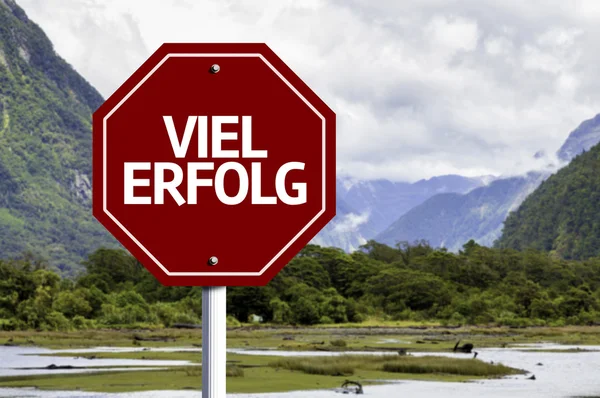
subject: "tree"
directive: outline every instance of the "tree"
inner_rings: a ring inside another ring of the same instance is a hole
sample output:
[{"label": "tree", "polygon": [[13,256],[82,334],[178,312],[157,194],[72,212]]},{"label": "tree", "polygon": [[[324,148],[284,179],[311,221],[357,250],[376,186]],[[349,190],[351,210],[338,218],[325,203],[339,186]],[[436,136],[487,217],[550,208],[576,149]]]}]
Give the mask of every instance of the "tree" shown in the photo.
[{"label": "tree", "polygon": [[278,298],[271,299],[270,306],[273,313],[273,317],[272,322],[279,324],[287,324],[293,321],[293,315],[292,311],[290,307],[287,303],[283,301]]},{"label": "tree", "polygon": [[96,275],[106,282],[111,291],[117,290],[122,283],[129,282],[138,283],[141,279],[143,274],[147,272],[139,262],[133,257],[123,250],[101,248],[92,253],[84,263],[88,275]]},{"label": "tree", "polygon": [[307,257],[299,257],[294,259],[282,269],[281,274],[285,277],[293,278],[297,281],[301,281],[306,284],[319,289],[324,289],[330,287],[331,283],[329,275],[325,268],[314,258]]},{"label": "tree", "polygon": [[272,319],[273,315],[270,303],[274,296],[274,292],[272,288],[266,287],[247,287],[231,287],[227,289],[227,312],[233,315],[239,320],[245,322],[251,314],[259,315],[266,321]]},{"label": "tree", "polygon": [[72,318],[78,315],[86,317],[92,312],[92,308],[86,299],[85,296],[81,290],[77,291],[78,292],[63,291],[58,294],[51,307],[56,311],[63,314],[66,318]]},{"label": "tree", "polygon": [[311,297],[301,297],[292,303],[291,307],[295,322],[300,324],[307,325],[311,325],[319,323],[321,316],[319,309],[318,303]]}]

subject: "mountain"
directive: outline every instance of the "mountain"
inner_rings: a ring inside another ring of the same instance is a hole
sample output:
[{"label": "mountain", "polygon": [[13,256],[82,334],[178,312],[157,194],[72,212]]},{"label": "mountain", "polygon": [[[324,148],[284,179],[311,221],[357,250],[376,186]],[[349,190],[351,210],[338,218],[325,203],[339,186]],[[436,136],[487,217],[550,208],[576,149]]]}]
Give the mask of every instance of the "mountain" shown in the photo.
[{"label": "mountain", "polygon": [[91,216],[91,113],[104,101],[99,93],[67,63],[56,54],[51,43],[44,33],[13,0],[0,0],[0,254],[3,258],[18,256],[25,252],[42,257],[67,274],[74,272],[84,257],[100,245],[115,246],[116,242]]},{"label": "mountain", "polygon": [[417,240],[426,239],[433,247],[445,247],[454,252],[461,248],[463,244],[472,239],[483,245],[491,245],[500,235],[503,222],[509,212],[517,208],[527,195],[533,191],[547,175],[540,173],[530,173],[526,176],[495,180],[487,186],[475,189],[465,195],[450,193],[435,195],[420,205],[415,207],[395,222],[383,232],[375,237],[376,241],[393,246],[398,242],[405,241],[411,243]]},{"label": "mountain", "polygon": [[[76,272],[82,260],[99,246],[118,247],[118,243],[91,217],[91,114],[103,101],[101,95],[54,51],[52,44],[43,32],[13,0],[0,0],[0,253],[2,257],[16,257],[28,252],[45,259],[66,274]],[[321,245],[341,247],[349,251],[354,250],[388,226],[390,222],[414,206],[439,192],[465,192],[482,184],[486,181],[456,176],[444,176],[412,183],[396,183],[383,180],[360,182],[347,179],[338,179],[337,217],[312,241]]]},{"label": "mountain", "polygon": [[600,255],[600,168],[600,145],[596,145],[589,150],[577,156],[570,164],[551,176],[534,192],[527,198],[516,212],[510,214],[505,223],[503,235],[497,243],[497,247],[518,249],[533,248],[545,251],[550,251],[561,257],[568,259],[584,259]]},{"label": "mountain", "polygon": [[582,122],[569,136],[563,145],[562,145],[557,154],[560,160],[567,162],[584,151],[588,151],[600,141],[600,113],[593,118]]},{"label": "mountain", "polygon": [[[392,245],[400,241],[412,242],[423,239],[428,241],[433,247],[445,247],[452,251],[458,251],[470,238],[483,245],[492,245],[495,240],[500,237],[504,221],[510,212],[516,210],[526,198],[530,194],[552,173],[548,172],[532,172],[524,176],[499,179],[486,186],[474,190],[466,194],[436,195],[397,219],[390,227],[376,236],[375,240]],[[600,142],[600,115],[584,122],[571,133],[556,155],[564,162],[568,162],[576,155]],[[537,156],[543,156],[540,152]]]},{"label": "mountain", "polygon": [[341,176],[337,180],[337,216],[317,236],[312,242],[319,245],[339,247],[347,251],[352,251],[387,228],[391,222],[412,208],[420,204],[432,196],[441,193],[452,192],[465,193],[475,188],[486,184],[493,180],[493,176],[471,178],[454,175],[445,175],[412,183],[402,182],[393,182],[385,179],[371,180],[359,180]]},{"label": "mountain", "polygon": [[391,222],[435,194],[452,192],[465,193],[484,184],[485,180],[481,178],[471,178],[454,175],[446,175],[424,180],[420,180],[414,183],[396,182],[382,179],[367,181],[359,181],[348,179],[341,179],[342,183],[346,187],[345,192],[337,193],[339,197],[361,214],[367,214],[369,219],[358,228],[362,235],[372,238],[389,226]]}]

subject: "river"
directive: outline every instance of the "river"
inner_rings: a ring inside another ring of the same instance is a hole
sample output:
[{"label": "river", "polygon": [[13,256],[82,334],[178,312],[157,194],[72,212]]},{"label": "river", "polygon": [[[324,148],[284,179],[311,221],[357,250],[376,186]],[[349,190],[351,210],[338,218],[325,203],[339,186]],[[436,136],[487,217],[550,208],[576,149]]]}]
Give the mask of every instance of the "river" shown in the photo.
[{"label": "river", "polygon": [[[541,344],[498,348],[478,349],[478,359],[527,370],[531,374],[507,377],[502,379],[455,383],[408,381],[392,382],[386,385],[366,386],[364,396],[376,398],[403,397],[420,398],[455,397],[466,398],[484,397],[499,398],[538,398],[600,397],[600,346],[568,346],[549,344]],[[91,370],[24,370],[18,368],[44,367],[50,364],[80,366],[132,366],[148,368],[189,365],[187,361],[120,360],[38,356],[34,354],[57,353],[62,351],[37,348],[15,347],[0,347],[0,376],[85,371]],[[0,389],[0,397],[10,397],[55,398],[59,397],[106,398],[181,398],[202,397],[198,391],[163,391],[117,394],[72,392],[51,392],[32,389]],[[245,394],[227,394],[236,398],[335,398],[343,395],[330,390],[316,391],[300,391],[285,393]],[[347,353],[311,352],[295,352],[232,349],[228,352],[253,355],[295,356],[302,355],[338,355]],[[109,351],[140,351],[140,348],[111,348],[67,350],[79,354]],[[469,357],[473,355],[446,353],[413,353],[412,355],[436,355]],[[198,348],[156,348],[152,351],[176,351],[187,350],[201,352]],[[541,350],[554,349],[570,350],[580,348],[581,352],[545,352]],[[529,375],[534,374],[537,380],[528,380]]]}]

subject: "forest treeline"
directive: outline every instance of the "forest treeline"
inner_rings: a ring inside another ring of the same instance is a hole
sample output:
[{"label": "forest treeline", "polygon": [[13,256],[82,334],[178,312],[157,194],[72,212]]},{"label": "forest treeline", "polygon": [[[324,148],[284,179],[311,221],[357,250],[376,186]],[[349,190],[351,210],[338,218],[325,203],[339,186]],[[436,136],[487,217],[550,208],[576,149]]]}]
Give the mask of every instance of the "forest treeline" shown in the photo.
[{"label": "forest treeline", "polygon": [[[348,254],[338,249],[308,245],[265,287],[230,287],[227,291],[228,323],[244,322],[261,317],[265,323],[305,325],[361,322],[369,318],[385,320],[438,321],[445,325],[488,324],[515,326],[541,325],[592,324],[600,320],[600,257],[578,262],[564,260],[543,252],[481,247],[470,240],[458,254],[431,248],[425,241],[391,247],[370,241],[358,251]],[[122,250],[100,249],[91,254],[83,265],[86,270],[73,279],[63,278],[32,256],[0,261],[0,329],[67,330],[106,327],[169,327],[176,323],[201,323],[201,287],[164,287],[130,255]]]}]

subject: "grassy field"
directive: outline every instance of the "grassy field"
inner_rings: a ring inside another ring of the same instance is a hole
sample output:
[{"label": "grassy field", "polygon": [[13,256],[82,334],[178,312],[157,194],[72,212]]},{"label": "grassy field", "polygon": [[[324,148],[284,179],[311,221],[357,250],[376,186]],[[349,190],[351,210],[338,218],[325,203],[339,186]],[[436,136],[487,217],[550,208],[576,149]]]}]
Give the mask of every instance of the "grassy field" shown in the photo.
[{"label": "grassy field", "polygon": [[[474,327],[468,328],[443,328],[436,326],[392,326],[350,327],[346,325],[340,328],[327,327],[301,328],[243,327],[228,330],[228,348],[270,349],[304,351],[392,351],[389,356],[290,357],[280,358],[271,356],[228,354],[229,374],[227,392],[270,392],[339,387],[344,380],[351,379],[367,384],[383,380],[410,379],[414,380],[463,381],[481,378],[499,377],[520,372],[500,365],[493,365],[474,359],[399,356],[395,352],[402,348],[410,352],[436,352],[450,351],[457,341],[473,343],[475,347],[500,347],[520,343],[536,343],[547,342],[582,345],[600,344],[600,327],[528,328],[521,329]],[[201,330],[164,330],[98,330],[64,333],[0,332],[0,344],[38,346],[61,349],[66,352],[51,355],[154,360],[188,360],[192,364],[201,362],[200,352],[155,352],[154,347],[201,347]],[[106,392],[201,388],[201,366],[190,366],[159,371],[137,371],[88,374],[54,375],[2,378],[0,382],[1,387],[35,387],[46,389],[80,390]],[[107,352],[88,354],[68,353],[69,348],[99,347],[142,347],[148,350],[135,352]]]}]

